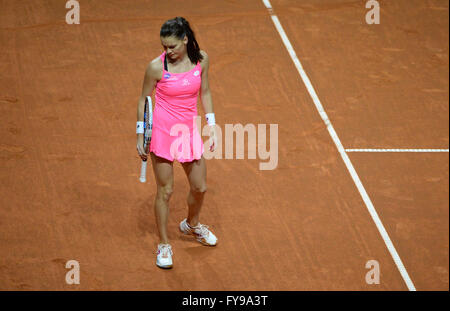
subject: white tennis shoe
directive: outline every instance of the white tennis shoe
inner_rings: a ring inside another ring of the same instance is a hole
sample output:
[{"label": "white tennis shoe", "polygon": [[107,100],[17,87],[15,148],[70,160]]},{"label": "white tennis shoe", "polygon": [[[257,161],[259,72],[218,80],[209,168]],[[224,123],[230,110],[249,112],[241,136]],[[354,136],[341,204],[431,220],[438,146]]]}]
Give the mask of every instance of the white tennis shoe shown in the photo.
[{"label": "white tennis shoe", "polygon": [[192,227],[187,223],[187,219],[184,219],[180,224],[179,228],[182,233],[189,235],[193,235],[196,239],[198,241],[202,244],[208,246],[214,246],[216,245],[218,240],[216,236],[209,230],[207,225],[204,225],[199,223],[196,227]]},{"label": "white tennis shoe", "polygon": [[164,269],[168,269],[172,268],[173,263],[172,258],[173,253],[170,244],[158,244],[157,256],[156,263],[157,266]]}]

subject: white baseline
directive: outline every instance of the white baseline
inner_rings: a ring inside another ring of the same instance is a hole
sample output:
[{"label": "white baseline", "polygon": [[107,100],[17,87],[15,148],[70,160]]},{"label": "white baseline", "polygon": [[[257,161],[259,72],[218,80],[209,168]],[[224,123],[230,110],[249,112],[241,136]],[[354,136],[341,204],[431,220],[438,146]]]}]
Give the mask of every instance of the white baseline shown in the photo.
[{"label": "white baseline", "polygon": [[355,170],[328,117],[313,87],[300,62],[292,46],[277,17],[274,13],[269,0],[262,0],[271,16],[273,22],[281,37],[283,42],[289,53],[317,109],[329,132],[358,190],[369,212],[393,259],[405,283],[410,291],[416,291],[415,287],[398,254],[376,211],[358,175]]}]

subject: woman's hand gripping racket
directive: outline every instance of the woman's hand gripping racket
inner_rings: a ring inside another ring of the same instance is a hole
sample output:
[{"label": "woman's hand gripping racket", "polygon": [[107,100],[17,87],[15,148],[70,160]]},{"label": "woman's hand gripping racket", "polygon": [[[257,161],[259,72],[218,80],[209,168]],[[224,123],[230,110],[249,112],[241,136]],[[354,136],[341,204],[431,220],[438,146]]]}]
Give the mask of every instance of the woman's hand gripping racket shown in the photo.
[{"label": "woman's hand gripping racket", "polygon": [[[152,116],[153,118],[152,109],[152,101],[150,96],[147,96],[146,99],[145,103],[144,118],[144,142],[143,146],[145,152],[148,156],[151,139],[152,133]],[[141,161],[141,165],[140,180],[143,183],[147,182],[146,181],[147,162],[148,158],[145,158],[147,159]]]}]

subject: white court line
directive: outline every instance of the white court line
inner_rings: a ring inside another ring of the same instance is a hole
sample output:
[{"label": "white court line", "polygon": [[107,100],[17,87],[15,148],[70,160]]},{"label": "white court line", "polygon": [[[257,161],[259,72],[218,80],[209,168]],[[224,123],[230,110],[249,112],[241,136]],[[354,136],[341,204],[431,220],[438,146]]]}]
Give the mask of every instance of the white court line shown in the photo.
[{"label": "white court line", "polygon": [[430,152],[439,153],[444,152],[448,153],[450,149],[345,149],[346,152],[407,152],[426,153]]},{"label": "white court line", "polygon": [[301,64],[290,42],[277,17],[273,12],[272,7],[269,0],[262,0],[271,15],[272,20],[282,39],[310,95],[336,146],[366,206],[394,261],[405,283],[410,291],[416,291],[415,287],[406,270],[393,244],[380,219],[362,183],[337,135],[314,89]]}]

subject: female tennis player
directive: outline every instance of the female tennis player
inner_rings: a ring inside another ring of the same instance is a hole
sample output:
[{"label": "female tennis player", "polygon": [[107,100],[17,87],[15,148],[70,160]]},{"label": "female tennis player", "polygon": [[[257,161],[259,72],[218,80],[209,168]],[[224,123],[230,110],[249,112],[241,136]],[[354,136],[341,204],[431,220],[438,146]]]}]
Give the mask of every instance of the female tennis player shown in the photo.
[{"label": "female tennis player", "polygon": [[[187,198],[188,212],[187,218],[181,221],[179,228],[182,233],[193,235],[201,244],[214,247],[217,243],[217,237],[204,225],[199,222],[200,213],[206,190],[206,163],[203,155],[204,149],[203,142],[197,128],[195,120],[197,116],[197,98],[199,93],[210,131],[210,150],[214,151],[217,145],[217,136],[214,128],[215,122],[212,99],[208,81],[208,70],[209,64],[208,55],[200,49],[188,21],[180,16],[165,22],[162,26],[160,32],[160,38],[164,51],[161,55],[150,62],[146,70],[143,85],[142,94],[139,100],[137,113],[138,123],[143,121],[145,98],[155,89],[155,106],[153,114],[153,123],[152,136],[149,150],[153,169],[156,180],[157,193],[155,201],[155,214],[160,240],[158,246],[156,263],[159,268],[171,268],[173,263],[172,258],[173,252],[168,240],[167,229],[169,210],[169,202],[173,189],[173,161],[176,160],[181,163],[189,182],[190,190]],[[144,138],[142,134],[137,134],[137,150],[142,160],[148,159],[143,147]]]}]

